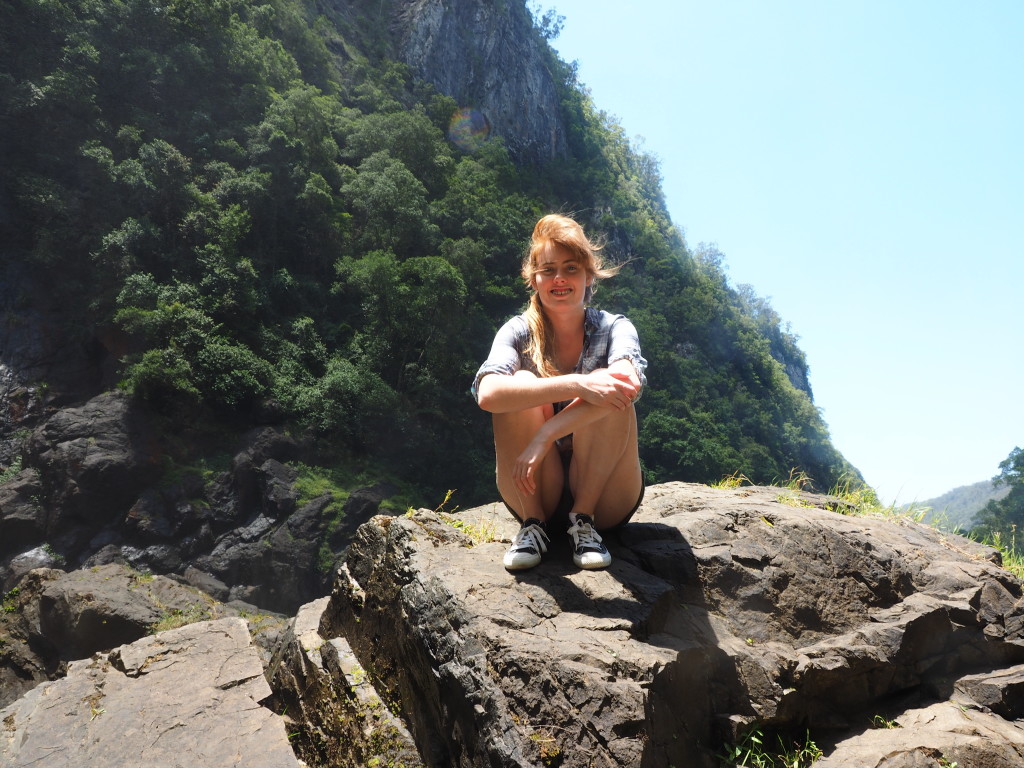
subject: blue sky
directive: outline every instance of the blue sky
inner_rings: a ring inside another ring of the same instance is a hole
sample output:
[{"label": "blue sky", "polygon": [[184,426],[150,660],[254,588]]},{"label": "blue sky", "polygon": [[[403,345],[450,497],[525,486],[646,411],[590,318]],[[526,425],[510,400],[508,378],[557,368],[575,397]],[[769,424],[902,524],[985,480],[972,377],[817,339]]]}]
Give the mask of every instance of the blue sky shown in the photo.
[{"label": "blue sky", "polygon": [[1024,363],[1022,359],[1024,269],[1024,3],[1016,0],[696,1],[690,0],[561,0],[540,5],[565,17],[563,32],[553,43],[565,61],[575,61],[597,107],[617,118],[637,146],[660,159],[669,211],[692,249],[705,242],[721,249],[732,284],[750,284],[789,323],[809,361],[812,387],[835,444],[888,503],[928,499],[958,486],[991,478],[1014,446],[1024,446]]}]

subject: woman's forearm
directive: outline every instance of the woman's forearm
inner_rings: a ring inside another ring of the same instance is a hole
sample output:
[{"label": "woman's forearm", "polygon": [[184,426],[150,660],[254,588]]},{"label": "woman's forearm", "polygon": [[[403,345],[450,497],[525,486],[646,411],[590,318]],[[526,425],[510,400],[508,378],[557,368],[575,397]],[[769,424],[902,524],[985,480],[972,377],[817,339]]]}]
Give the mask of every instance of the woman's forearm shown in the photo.
[{"label": "woman's forearm", "polygon": [[479,386],[479,395],[478,402],[481,408],[492,413],[509,413],[576,398],[580,393],[580,375],[576,374],[545,378],[520,375],[509,376],[500,374],[489,374],[482,379]]},{"label": "woman's forearm", "polygon": [[553,444],[557,440],[613,413],[615,409],[600,406],[589,403],[581,399],[576,399],[558,413],[544,423],[537,434],[537,439],[549,444]]}]

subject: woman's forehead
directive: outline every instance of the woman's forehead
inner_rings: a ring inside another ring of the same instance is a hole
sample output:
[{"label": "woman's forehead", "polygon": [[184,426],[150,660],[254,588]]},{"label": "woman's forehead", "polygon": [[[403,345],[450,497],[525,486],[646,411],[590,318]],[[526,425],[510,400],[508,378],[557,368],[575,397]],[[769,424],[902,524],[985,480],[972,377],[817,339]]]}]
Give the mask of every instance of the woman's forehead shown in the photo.
[{"label": "woman's forehead", "polygon": [[539,251],[536,256],[536,264],[575,262],[580,262],[579,256],[574,252],[568,248],[558,243],[552,242],[548,242]]}]

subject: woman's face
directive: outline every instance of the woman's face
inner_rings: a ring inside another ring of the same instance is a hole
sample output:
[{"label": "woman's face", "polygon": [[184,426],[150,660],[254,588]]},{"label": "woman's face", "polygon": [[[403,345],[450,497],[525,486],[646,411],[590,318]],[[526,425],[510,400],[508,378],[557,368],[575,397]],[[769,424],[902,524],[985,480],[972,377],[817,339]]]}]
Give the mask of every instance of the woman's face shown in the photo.
[{"label": "woman's face", "polygon": [[532,281],[544,308],[554,310],[563,307],[583,306],[587,287],[592,283],[592,279],[574,254],[566,248],[554,243],[548,243],[538,252]]}]

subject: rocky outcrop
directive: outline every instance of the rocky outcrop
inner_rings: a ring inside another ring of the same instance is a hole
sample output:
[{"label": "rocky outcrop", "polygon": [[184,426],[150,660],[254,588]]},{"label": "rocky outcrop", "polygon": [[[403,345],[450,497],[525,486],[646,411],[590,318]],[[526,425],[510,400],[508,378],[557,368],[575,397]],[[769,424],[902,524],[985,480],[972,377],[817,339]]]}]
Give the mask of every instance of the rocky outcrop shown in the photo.
[{"label": "rocky outcrop", "polygon": [[407,0],[399,4],[396,20],[396,53],[402,61],[409,65],[416,76],[432,84],[442,93],[453,97],[461,106],[478,110],[485,118],[494,134],[503,137],[513,155],[527,161],[551,160],[566,155],[566,129],[562,118],[560,101],[544,43],[532,28],[533,24],[524,4],[515,2],[497,5],[479,0]]},{"label": "rocky outcrop", "polygon": [[[464,512],[453,521],[425,511],[409,517],[375,518],[359,530],[319,628],[320,639],[344,637],[383,699],[397,708],[428,765],[557,765],[718,766],[718,755],[749,726],[811,734],[832,766],[940,765],[940,759],[966,766],[1011,765],[1024,760],[1024,731],[1014,721],[1024,714],[1017,681],[1024,656],[1021,583],[993,562],[993,550],[913,523],[841,515],[826,507],[838,501],[774,489],[715,490],[673,483],[652,488],[634,522],[611,540],[614,562],[606,571],[581,572],[573,567],[564,537],[557,537],[543,565],[517,576],[501,568],[502,541],[473,544],[482,533],[506,540],[515,527],[498,506]],[[904,726],[875,735],[872,721]]]},{"label": "rocky outcrop", "polygon": [[[551,766],[711,766],[753,726],[770,738],[788,733],[809,734],[824,754],[817,764],[829,768],[991,768],[1024,762],[1024,612],[1021,583],[997,565],[995,550],[901,519],[842,515],[842,500],[772,488],[712,489],[694,484],[652,486],[633,523],[608,539],[615,561],[605,571],[581,572],[572,565],[567,538],[556,531],[546,560],[535,570],[512,575],[501,567],[501,555],[516,525],[499,504],[448,515],[425,510],[397,517],[375,516],[358,529],[330,596],[305,604],[289,624],[266,632],[246,614],[259,647],[241,651],[244,623],[210,621],[149,636],[158,613],[188,620],[241,613],[178,583],[111,565],[75,571],[33,570],[4,601],[2,645],[5,661],[22,652],[20,668],[5,662],[4,688],[22,674],[21,698],[3,710],[5,765],[29,764],[49,744],[57,762],[81,744],[88,759],[141,754],[159,762],[167,738],[191,765],[215,764],[229,748],[246,765],[288,765],[270,710],[283,713],[292,745],[308,765]],[[183,678],[170,668],[189,653],[203,660]],[[114,653],[103,647],[135,633],[143,639]],[[271,696],[254,675],[253,653],[274,690]],[[125,731],[125,713],[140,706],[136,730]],[[238,666],[245,671],[229,680],[215,670]],[[270,724],[270,742],[247,740]],[[138,703],[162,701],[167,689],[177,697],[165,707]],[[272,483],[266,494],[287,506]],[[52,655],[34,657],[30,654],[45,644]]]},{"label": "rocky outcrop", "polygon": [[259,704],[271,695],[258,654],[252,646],[245,622],[236,618],[188,625],[71,664],[65,678],[40,685],[0,713],[0,763],[11,768],[45,765],[49,768],[105,768],[109,766],[186,766],[204,768],[244,765],[248,768],[296,768],[300,765],[290,746],[283,719]]},{"label": "rocky outcrop", "polygon": [[[162,452],[155,433],[146,417],[132,400],[122,394],[111,393],[97,396],[80,407],[59,410],[32,433],[24,447],[24,462],[29,471],[36,470],[41,488],[40,508],[43,513],[36,520],[36,534],[51,541],[61,540],[62,547],[73,548],[81,537],[94,535],[97,530],[123,516],[142,490],[159,476]],[[14,543],[7,540],[4,548]]]}]

